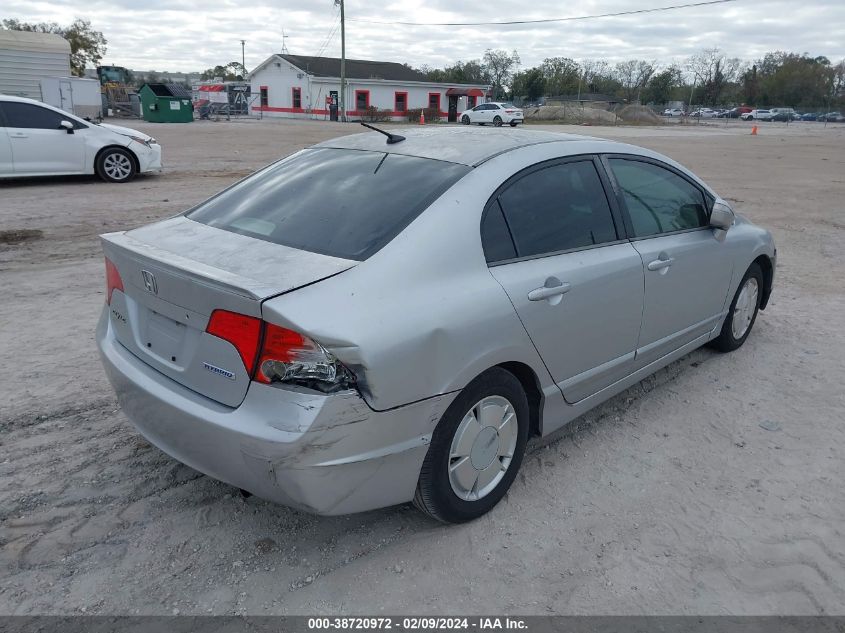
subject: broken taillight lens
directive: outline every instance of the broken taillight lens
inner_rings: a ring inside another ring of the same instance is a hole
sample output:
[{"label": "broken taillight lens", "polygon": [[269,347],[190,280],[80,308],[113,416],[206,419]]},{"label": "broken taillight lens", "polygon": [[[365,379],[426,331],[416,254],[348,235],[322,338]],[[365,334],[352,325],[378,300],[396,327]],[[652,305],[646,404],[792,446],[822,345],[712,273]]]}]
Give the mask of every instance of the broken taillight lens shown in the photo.
[{"label": "broken taillight lens", "polygon": [[107,258],[105,258],[106,278],[107,291],[106,298],[107,305],[111,303],[112,294],[115,289],[119,290],[123,293],[124,289],[122,280],[116,266]]},{"label": "broken taillight lens", "polygon": [[263,343],[254,380],[268,384],[274,382],[288,382],[308,384],[312,382],[332,385],[346,380],[345,369],[334,357],[331,353],[315,341],[295,331],[269,323],[265,323]]},{"label": "broken taillight lens", "polygon": [[267,384],[276,382],[299,384],[323,391],[332,391],[354,382],[354,377],[331,353],[315,341],[295,331],[263,321],[257,318],[223,310],[215,310],[206,329],[208,333],[230,342],[238,351],[252,380]]}]

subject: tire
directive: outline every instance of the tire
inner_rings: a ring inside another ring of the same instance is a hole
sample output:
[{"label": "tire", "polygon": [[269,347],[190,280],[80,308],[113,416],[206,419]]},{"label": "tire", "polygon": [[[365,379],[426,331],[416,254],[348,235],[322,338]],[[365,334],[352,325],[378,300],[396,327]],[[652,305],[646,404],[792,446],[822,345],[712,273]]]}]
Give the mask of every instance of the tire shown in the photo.
[{"label": "tire", "polygon": [[499,127],[502,125],[502,121],[501,117],[497,115],[496,117],[495,115],[493,122],[495,127]]},{"label": "tire", "polygon": [[96,172],[100,178],[107,182],[120,183],[125,183],[130,181],[135,177],[137,170],[134,157],[128,150],[117,147],[104,149],[98,156],[96,160],[95,167]]},{"label": "tire", "polygon": [[464,125],[470,125],[471,122],[469,116],[465,115],[463,115],[461,119],[461,123]]},{"label": "tire", "polygon": [[434,431],[429,448],[422,466],[413,503],[423,512],[443,523],[461,523],[480,517],[496,505],[509,489],[521,465],[529,430],[529,413],[527,397],[520,383],[513,374],[501,368],[491,368],[467,385],[447,409]]},{"label": "tire", "polygon": [[746,120],[751,121],[755,120],[753,116],[748,116],[746,119]]},{"label": "tire", "polygon": [[517,121],[511,121],[509,124],[510,126],[515,128],[518,124]]},{"label": "tire", "polygon": [[[711,342],[711,346],[722,352],[731,352],[742,346],[750,333],[758,313],[763,290],[763,276],[762,271],[758,264],[752,263],[739,285],[730,306],[719,336]],[[751,300],[753,308],[748,307],[749,296],[753,292]],[[743,298],[743,291],[747,292]],[[737,311],[738,303],[740,307]]]}]

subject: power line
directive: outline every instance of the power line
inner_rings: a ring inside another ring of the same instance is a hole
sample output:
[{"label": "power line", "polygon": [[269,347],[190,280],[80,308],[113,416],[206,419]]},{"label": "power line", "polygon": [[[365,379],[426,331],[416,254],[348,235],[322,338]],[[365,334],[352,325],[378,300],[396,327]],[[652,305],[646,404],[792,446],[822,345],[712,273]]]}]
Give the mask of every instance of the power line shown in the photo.
[{"label": "power line", "polygon": [[339,7],[334,13],[333,20],[333,24],[326,36],[322,40],[322,42],[315,56],[319,57],[331,43],[339,27]]},{"label": "power line", "polygon": [[658,12],[695,7],[721,4],[735,2],[739,0],[708,0],[698,2],[652,8],[625,11],[593,15],[525,20],[520,20],[476,22],[416,22],[394,21],[380,21],[361,18],[346,18],[350,21],[373,24],[386,25],[425,26],[493,26],[516,25],[578,21]]}]

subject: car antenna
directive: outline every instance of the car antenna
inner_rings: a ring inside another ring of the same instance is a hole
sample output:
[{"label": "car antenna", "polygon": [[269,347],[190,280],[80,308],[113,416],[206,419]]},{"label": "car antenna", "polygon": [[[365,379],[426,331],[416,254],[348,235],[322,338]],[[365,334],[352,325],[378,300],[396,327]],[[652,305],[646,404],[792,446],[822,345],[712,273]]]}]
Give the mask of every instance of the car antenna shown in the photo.
[{"label": "car antenna", "polygon": [[393,134],[384,130],[378,128],[374,126],[361,121],[360,124],[365,127],[371,129],[384,135],[388,137],[387,144],[394,144],[406,140],[405,137],[397,134]]}]

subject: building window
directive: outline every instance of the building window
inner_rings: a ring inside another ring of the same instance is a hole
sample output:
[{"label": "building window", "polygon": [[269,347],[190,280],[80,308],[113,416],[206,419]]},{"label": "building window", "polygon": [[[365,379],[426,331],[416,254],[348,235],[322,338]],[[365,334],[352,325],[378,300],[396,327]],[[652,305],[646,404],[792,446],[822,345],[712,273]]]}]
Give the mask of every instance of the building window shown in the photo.
[{"label": "building window", "polygon": [[355,101],[356,111],[361,112],[366,111],[369,107],[370,90],[355,90]]},{"label": "building window", "polygon": [[268,107],[268,86],[260,86],[260,103],[261,107]]},{"label": "building window", "polygon": [[477,97],[474,95],[469,95],[467,98],[467,105],[468,109],[473,108],[477,105]]},{"label": "building window", "polygon": [[403,113],[407,111],[408,92],[396,92],[395,95],[395,108],[394,108],[396,112]]},{"label": "building window", "polygon": [[292,90],[292,107],[295,109],[301,109],[302,105],[301,104],[301,88],[295,86]]},{"label": "building window", "polygon": [[428,107],[440,113],[441,94],[439,93],[429,93],[429,102]]}]

